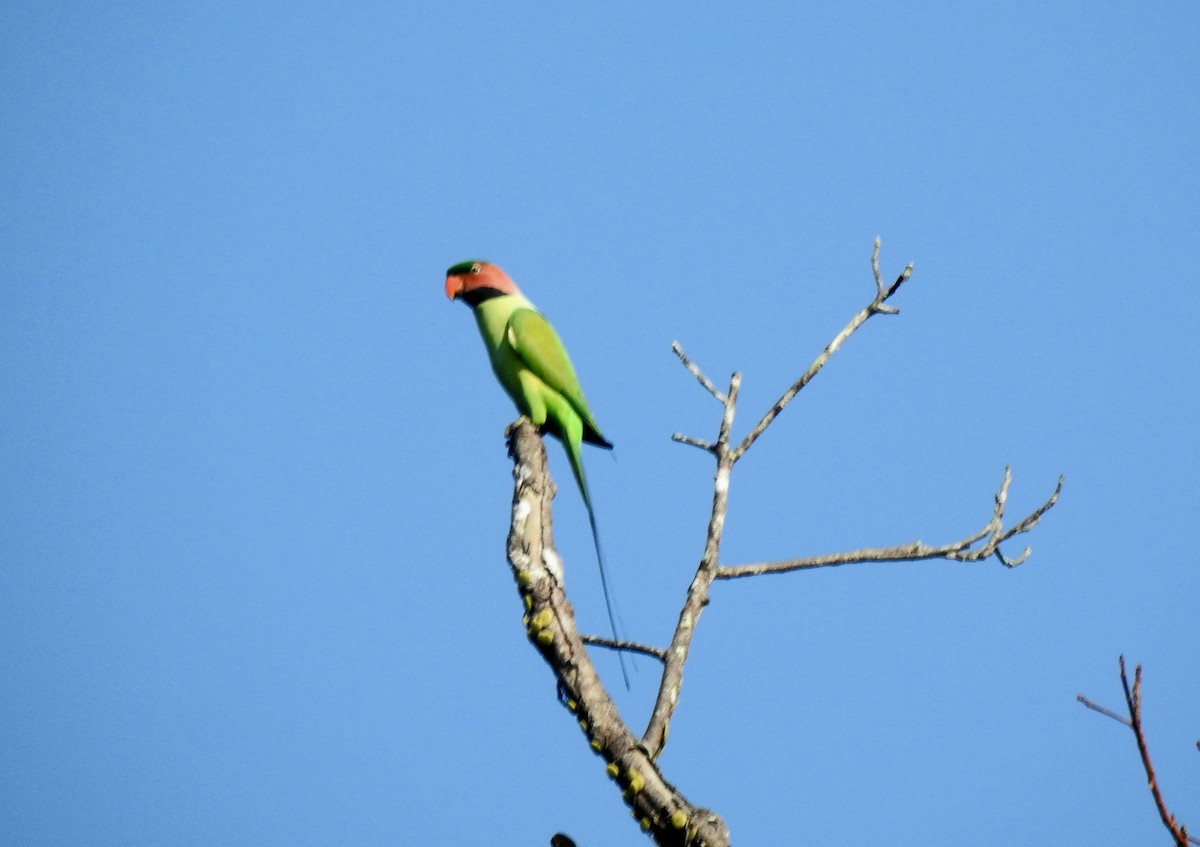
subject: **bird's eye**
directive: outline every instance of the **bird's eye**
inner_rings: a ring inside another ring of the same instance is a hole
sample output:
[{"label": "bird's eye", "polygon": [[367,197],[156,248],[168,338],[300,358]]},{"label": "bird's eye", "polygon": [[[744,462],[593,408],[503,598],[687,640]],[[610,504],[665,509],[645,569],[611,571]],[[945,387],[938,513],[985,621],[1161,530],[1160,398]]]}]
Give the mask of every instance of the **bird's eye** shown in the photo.
[{"label": "bird's eye", "polygon": [[481,272],[481,264],[476,263],[471,266],[471,274],[477,274]]}]

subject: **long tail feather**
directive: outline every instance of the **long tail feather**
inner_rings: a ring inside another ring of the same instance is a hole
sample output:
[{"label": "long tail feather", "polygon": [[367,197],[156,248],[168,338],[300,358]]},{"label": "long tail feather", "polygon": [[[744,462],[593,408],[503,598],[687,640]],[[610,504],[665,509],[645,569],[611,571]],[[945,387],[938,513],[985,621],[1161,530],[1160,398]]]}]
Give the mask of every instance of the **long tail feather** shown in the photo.
[{"label": "long tail feather", "polygon": [[[587,511],[597,557],[606,608],[614,641],[621,641],[619,619],[615,601],[610,590],[607,572],[590,495],[584,474],[579,446],[572,449],[571,445],[564,442],[576,481],[579,487]],[[630,679],[624,659],[624,651],[617,649],[617,653],[624,683],[627,690],[631,689]]]},{"label": "long tail feather", "polygon": [[[601,580],[606,606],[614,641],[621,641],[618,624],[618,617],[608,583],[606,568],[598,533],[596,522],[589,498],[585,496],[585,501],[597,556]],[[630,680],[624,660],[624,650],[617,649],[617,653],[626,690],[631,690]]]}]

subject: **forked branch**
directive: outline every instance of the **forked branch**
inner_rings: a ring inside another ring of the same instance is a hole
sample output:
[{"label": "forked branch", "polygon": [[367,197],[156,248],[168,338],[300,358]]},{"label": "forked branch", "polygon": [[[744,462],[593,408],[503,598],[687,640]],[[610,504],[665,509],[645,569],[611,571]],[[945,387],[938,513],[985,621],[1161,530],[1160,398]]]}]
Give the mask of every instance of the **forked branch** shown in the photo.
[{"label": "forked branch", "polygon": [[1004,516],[1012,470],[1006,468],[990,521],[976,534],[936,548],[916,541],[894,547],[865,549],[830,555],[733,566],[721,566],[719,559],[732,468],[794,398],[812,381],[838,349],[869,319],[878,314],[898,314],[889,301],[912,275],[913,266],[910,262],[890,285],[886,285],[879,265],[880,239],[876,238],[870,258],[876,294],[826,346],[805,372],[787,389],[739,443],[734,444],[730,437],[741,376],[734,372],[727,392],[719,391],[676,341],[672,348],[686,369],[724,406],[717,438],[711,441],[677,433],[672,439],[702,449],[715,457],[714,493],[704,552],[687,593],[665,661],[662,680],[651,717],[641,744],[656,758],[665,743],[669,721],[678,702],[684,666],[700,616],[708,602],[710,586],[715,579],[729,579],[842,564],[940,558],[968,562],[994,556],[1007,567],[1015,567],[1030,555],[1028,548],[1013,560],[1003,555],[1001,544],[1034,528],[1043,514],[1057,502],[1062,488],[1062,477],[1048,500],[1016,524],[1005,529]]},{"label": "forked branch", "polygon": [[1188,835],[1186,826],[1182,825],[1169,811],[1162,795],[1151,759],[1143,728],[1141,710],[1142,665],[1136,665],[1132,688],[1127,677],[1124,656],[1119,659],[1120,676],[1129,715],[1128,719],[1106,708],[1099,706],[1084,696],[1078,695],[1076,699],[1088,708],[1105,715],[1129,727],[1134,733],[1138,750],[1147,778],[1148,786],[1163,824],[1170,833],[1177,847],[1185,847],[1189,844],[1200,844],[1200,840]]},{"label": "forked branch", "polygon": [[[873,315],[898,313],[888,302],[912,275],[911,263],[887,286],[879,268],[880,242],[876,239],[871,258],[876,294],[829,343],[808,369],[788,388],[739,443],[731,435],[742,376],[735,372],[722,392],[675,342],[673,349],[683,366],[723,408],[715,441],[676,433],[674,440],[703,450],[715,459],[713,495],[703,554],[690,584],[669,646],[663,649],[643,644],[579,635],[564,588],[562,569],[552,543],[550,503],[554,490],[547,473],[544,449],[535,429],[524,418],[508,430],[516,484],[508,549],[509,559],[526,611],[524,620],[530,639],[555,673],[560,700],[574,714],[592,750],[604,758],[608,775],[621,785],[623,798],[644,830],[660,845],[728,846],[730,833],[719,815],[692,804],[662,776],[656,762],[666,743],[669,723],[679,700],[684,668],[699,619],[708,604],[712,581],[842,564],[939,558],[968,562],[994,557],[1010,568],[1024,561],[1030,550],[1011,560],[1000,551],[1003,543],[1034,528],[1043,514],[1057,502],[1062,488],[1062,478],[1047,501],[1010,528],[1003,525],[1011,474],[1007,468],[989,521],[978,533],[937,548],[916,541],[898,546],[774,562],[729,566],[719,564],[732,468],[790,402],[818,374],[832,355]],[[584,644],[643,653],[662,662],[662,676],[648,724],[640,738],[635,737],[616,710],[590,660]]]},{"label": "forked branch", "polygon": [[[1063,476],[1059,477],[1055,490],[1044,503],[1015,525],[1006,529],[1003,525],[1004,511],[1011,479],[1011,467],[1006,467],[1001,487],[995,496],[995,505],[992,518],[982,530],[958,541],[936,547],[925,544],[919,540],[891,547],[873,548],[780,561],[728,566],[720,566],[717,570],[717,579],[731,579],[814,568],[873,562],[919,561],[938,558],[966,562],[980,561],[994,555],[1000,563],[1011,569],[1025,561],[1032,551],[1028,547],[1015,559],[1008,559],[999,548],[1001,544],[1016,535],[1030,531],[1036,526],[1041,516],[1057,502],[1062,490]],[[981,540],[983,545],[974,547]]]},{"label": "forked branch", "polygon": [[885,290],[878,260],[881,245],[880,238],[875,238],[871,260],[877,290],[875,299],[854,316],[851,320],[825,348],[804,373],[789,387],[763,416],[751,431],[733,451],[733,462],[738,461],[749,448],[791,401],[820,371],[829,359],[868,319],[877,314],[898,314],[899,310],[886,303],[912,275],[913,264],[909,263],[891,285]]},{"label": "forked branch", "polygon": [[[602,757],[606,774],[619,785],[622,797],[643,830],[651,834],[658,845],[709,847],[729,847],[729,831],[719,816],[688,801],[663,775],[654,761],[625,724],[604,687],[577,630],[573,609],[566,595],[562,565],[553,543],[551,503],[555,490],[549,476],[543,443],[532,423],[523,418],[508,429],[509,452],[514,461],[514,489],[511,526],[508,539],[508,557],[525,611],[523,621],[528,637],[555,674],[560,700],[572,714],[593,752]],[[660,651],[647,647],[642,651],[661,659]]]}]

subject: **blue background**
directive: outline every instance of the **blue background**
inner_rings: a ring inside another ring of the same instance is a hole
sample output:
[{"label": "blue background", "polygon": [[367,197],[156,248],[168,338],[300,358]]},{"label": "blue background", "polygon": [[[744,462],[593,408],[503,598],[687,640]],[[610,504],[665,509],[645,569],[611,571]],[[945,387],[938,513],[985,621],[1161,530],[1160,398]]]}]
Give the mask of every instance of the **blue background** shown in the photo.
[{"label": "blue background", "polygon": [[[703,453],[668,440],[673,431],[711,439],[720,410],[669,353],[675,338],[715,380],[745,374],[735,434],[742,435],[873,293],[868,260],[876,234],[889,279],[914,260],[916,274],[895,299],[903,314],[869,321],[734,472],[723,560],[729,564],[912,541],[946,543],[984,525],[1006,462],[1014,467],[1010,514],[1032,510],[1066,473],[1064,498],[1027,540],[1035,552],[1020,569],[938,562],[843,568],[719,584],[698,631],[662,768],[687,796],[724,814],[738,844],[1165,844],[1129,731],[1074,702],[1077,692],[1118,708],[1117,654],[1147,665],[1145,717],[1162,787],[1178,816],[1200,829],[1197,448],[1200,8],[1194,3],[798,4],[104,4],[6,3],[0,11],[0,497],[0,844],[544,844],[561,829],[585,846],[645,843],[526,642],[503,553],[512,485],[501,432],[515,412],[492,378],[468,309],[443,297],[444,268],[475,256],[501,263],[560,330],[615,454],[586,456],[598,516],[628,636],[665,645],[703,545],[713,469]],[[582,627],[607,628],[585,515],[556,444],[557,535]],[[612,655],[597,656],[625,714],[641,730],[657,683],[647,660],[625,693]]]}]

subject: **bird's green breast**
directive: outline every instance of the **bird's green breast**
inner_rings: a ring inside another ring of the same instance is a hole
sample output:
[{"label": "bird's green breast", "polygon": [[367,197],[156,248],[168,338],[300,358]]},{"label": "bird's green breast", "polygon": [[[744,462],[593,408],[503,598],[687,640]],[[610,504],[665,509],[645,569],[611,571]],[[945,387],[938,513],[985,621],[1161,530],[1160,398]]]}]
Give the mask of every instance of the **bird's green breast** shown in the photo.
[{"label": "bird's green breast", "polygon": [[514,311],[521,308],[534,308],[525,297],[516,295],[505,295],[488,299],[474,308],[474,314],[495,374],[520,411],[528,412],[527,404],[523,400],[523,393],[518,374],[524,364],[508,342],[506,335],[509,319]]}]

